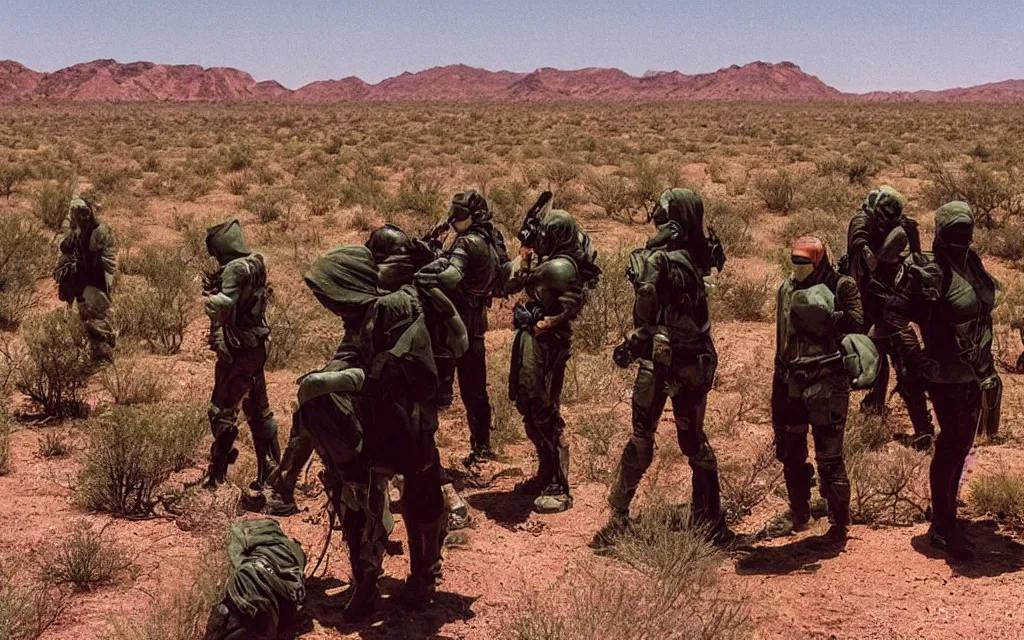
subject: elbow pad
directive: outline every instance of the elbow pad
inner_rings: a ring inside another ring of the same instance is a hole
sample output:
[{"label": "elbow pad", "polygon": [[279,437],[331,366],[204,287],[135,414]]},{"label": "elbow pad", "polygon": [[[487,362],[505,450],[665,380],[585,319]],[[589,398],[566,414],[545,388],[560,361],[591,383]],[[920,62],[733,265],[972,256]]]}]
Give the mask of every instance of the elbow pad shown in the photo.
[{"label": "elbow pad", "polygon": [[205,312],[208,317],[215,322],[220,321],[228,310],[234,305],[235,301],[224,293],[218,293],[207,297],[204,307]]},{"label": "elbow pad", "polygon": [[333,393],[347,393],[356,394],[361,392],[365,378],[364,370],[357,368],[351,368],[341,371],[312,373],[302,379],[299,389],[299,401],[300,405],[321,396]]}]

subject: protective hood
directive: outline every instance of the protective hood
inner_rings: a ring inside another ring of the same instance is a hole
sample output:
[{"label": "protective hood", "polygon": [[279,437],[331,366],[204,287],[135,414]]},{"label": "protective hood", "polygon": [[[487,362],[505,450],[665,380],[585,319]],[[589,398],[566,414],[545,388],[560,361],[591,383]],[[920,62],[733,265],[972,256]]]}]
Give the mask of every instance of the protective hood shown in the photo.
[{"label": "protective hood", "polygon": [[799,265],[794,262],[794,281],[798,288],[805,288],[824,283],[833,270],[826,243],[821,239],[814,236],[804,236],[797,239],[793,244],[792,254],[793,258],[802,258],[806,260],[810,260],[809,269],[801,269]]},{"label": "protective hood", "polygon": [[361,245],[338,247],[316,261],[305,276],[305,282],[319,302],[336,315],[346,320],[358,320],[363,318],[367,310],[381,294],[378,288],[378,272],[369,249]]},{"label": "protective hood", "polygon": [[933,251],[937,258],[961,266],[965,265],[968,257],[971,252],[970,246],[973,232],[974,218],[971,208],[966,202],[954,201],[942,206],[936,211],[935,218],[936,233],[933,243]]},{"label": "protective hood", "polygon": [[667,250],[683,249],[688,251],[695,264],[705,274],[709,273],[712,266],[718,266],[719,270],[724,262],[724,253],[719,256],[720,260],[716,260],[713,253],[718,245],[717,239],[709,238],[709,234],[704,222],[704,206],[702,198],[693,190],[680,188],[672,188],[663,192],[654,213],[653,218],[658,225],[658,231],[647,243],[648,248],[663,248]]},{"label": "protective hood", "polygon": [[573,255],[577,247],[579,235],[579,228],[573,217],[567,212],[563,210],[551,210],[540,223],[539,235],[534,249],[538,256],[549,257],[561,254]]},{"label": "protective hood", "polygon": [[871,191],[861,207],[864,212],[875,221],[886,226],[892,226],[902,217],[905,204],[905,197],[893,187],[885,185],[878,189]]},{"label": "protective hood", "polygon": [[210,255],[217,259],[219,264],[225,265],[235,259],[251,255],[252,252],[245,242],[241,226],[237,218],[233,218],[228,221],[208,228],[206,238],[206,246]]},{"label": "protective hood", "polygon": [[450,224],[470,218],[475,222],[479,221],[490,220],[492,216],[486,199],[476,190],[458,191],[453,197],[450,204],[448,220]]},{"label": "protective hood", "polygon": [[392,224],[386,224],[372,231],[365,244],[370,250],[374,260],[377,264],[389,257],[409,253],[412,245],[412,239],[402,228]]}]

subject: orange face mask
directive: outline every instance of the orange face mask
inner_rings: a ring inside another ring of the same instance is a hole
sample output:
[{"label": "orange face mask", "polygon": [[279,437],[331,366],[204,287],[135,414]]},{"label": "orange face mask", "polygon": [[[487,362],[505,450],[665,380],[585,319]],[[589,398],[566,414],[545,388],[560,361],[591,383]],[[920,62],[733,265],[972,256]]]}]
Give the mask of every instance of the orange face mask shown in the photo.
[{"label": "orange face mask", "polygon": [[793,245],[792,254],[794,277],[797,281],[803,281],[812,274],[826,256],[826,250],[824,242],[820,239],[812,236],[804,236],[796,240]]}]

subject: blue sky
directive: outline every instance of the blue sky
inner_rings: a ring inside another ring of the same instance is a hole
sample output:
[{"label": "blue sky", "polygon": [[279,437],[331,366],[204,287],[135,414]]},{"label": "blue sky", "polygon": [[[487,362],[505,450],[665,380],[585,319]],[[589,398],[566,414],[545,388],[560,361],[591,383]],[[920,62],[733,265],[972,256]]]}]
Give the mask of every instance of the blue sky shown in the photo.
[{"label": "blue sky", "polygon": [[902,0],[827,0],[611,1],[605,0],[504,2],[496,0],[437,0],[433,2],[291,0],[286,1],[208,0],[150,1],[142,0],[0,0],[0,59],[13,59],[43,72],[98,58],[238,67],[260,80],[275,79],[292,89],[314,80],[356,75],[372,83],[398,73],[458,62],[486,68],[530,71],[542,65],[566,69],[593,66],[617,67],[637,75],[649,70],[676,70],[694,74],[754,60],[792,61],[843,91],[937,89],[1024,77],[1024,0]]}]

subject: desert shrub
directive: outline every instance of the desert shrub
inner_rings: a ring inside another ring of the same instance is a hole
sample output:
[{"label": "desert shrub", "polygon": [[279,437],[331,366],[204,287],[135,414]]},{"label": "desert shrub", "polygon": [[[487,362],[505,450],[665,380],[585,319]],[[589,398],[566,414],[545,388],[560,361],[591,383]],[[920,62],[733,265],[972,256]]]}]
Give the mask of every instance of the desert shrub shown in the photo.
[{"label": "desert shrub", "polygon": [[243,209],[253,214],[261,224],[267,224],[289,216],[294,206],[293,192],[278,188],[271,189],[263,188],[255,193],[245,196],[241,205]]},{"label": "desert shrub", "polygon": [[193,202],[199,198],[208,194],[213,189],[213,180],[211,177],[186,173],[179,176],[174,180],[174,196],[184,202]]},{"label": "desert shrub", "polygon": [[1024,188],[1017,174],[1012,172],[1004,176],[996,173],[989,167],[977,162],[971,162],[959,169],[954,169],[936,159],[932,159],[924,165],[930,183],[925,186],[922,192],[926,205],[934,209],[954,200],[961,200],[970,204],[974,212],[977,222],[981,227],[990,228],[996,226],[996,213],[1012,216],[1024,214],[1024,200],[1020,195]]},{"label": "desert shrub", "polygon": [[0,414],[0,476],[5,476],[10,474],[13,470],[11,454],[11,445],[10,438],[12,431],[12,426],[10,418],[6,410]]},{"label": "desert shrub", "polygon": [[1010,473],[1004,469],[994,473],[979,476],[970,483],[969,503],[973,510],[980,514],[990,515],[1018,529],[1024,527],[1024,475]]},{"label": "desert shrub", "polygon": [[5,163],[0,168],[0,193],[8,200],[16,191],[18,186],[30,176],[30,172],[27,166],[21,164]]},{"label": "desert shrub", "polygon": [[346,207],[358,205],[373,208],[379,208],[387,198],[382,177],[373,165],[368,160],[361,160],[354,167],[352,176],[341,186],[341,206]]},{"label": "desert shrub", "polygon": [[49,431],[38,441],[38,453],[40,457],[47,458],[57,458],[64,457],[70,454],[71,450],[71,445],[64,434],[53,431]]},{"label": "desert shrub", "polygon": [[980,253],[1015,262],[1024,261],[1024,229],[1018,224],[1010,222],[1004,225],[993,229],[977,229],[974,240],[974,246]]},{"label": "desert shrub", "polygon": [[684,515],[665,508],[648,510],[633,527],[631,533],[620,538],[613,549],[614,555],[628,565],[607,567],[593,563],[573,568],[572,579],[567,588],[549,590],[545,599],[533,600],[511,624],[509,637],[519,640],[588,640],[594,638],[614,638],[623,640],[664,639],[730,640],[750,637],[751,631],[743,603],[730,597],[717,586],[717,568],[722,558],[704,538],[703,532],[689,529],[683,523]]},{"label": "desert shrub", "polygon": [[105,164],[97,169],[94,175],[91,176],[91,185],[93,190],[100,194],[107,196],[120,192],[127,184],[130,178],[130,174],[128,170],[123,167],[111,166]]},{"label": "desert shrub", "polygon": [[585,477],[591,481],[609,484],[614,477],[618,466],[620,450],[614,447],[616,437],[622,429],[623,424],[613,406],[611,410],[591,411],[580,417],[576,426],[576,432],[584,441],[583,470]]},{"label": "desert shrub", "polygon": [[826,242],[834,257],[845,253],[847,236],[848,220],[839,215],[817,209],[809,211],[803,211],[789,217],[779,240],[788,249],[796,238],[806,235],[812,235],[820,238]]},{"label": "desert shrub", "polygon": [[797,195],[797,181],[788,171],[782,170],[762,175],[754,181],[754,188],[756,193],[766,207],[768,211],[779,213],[787,213],[794,209]]},{"label": "desert shrub", "polygon": [[17,325],[34,301],[37,280],[45,276],[52,265],[49,244],[35,223],[14,214],[1,214],[0,219],[0,327],[9,328]]},{"label": "desert shrub", "polygon": [[59,586],[69,585],[78,591],[89,591],[96,587],[112,584],[132,574],[134,566],[133,559],[116,541],[105,535],[105,529],[95,530],[88,521],[80,520],[70,526],[66,535],[58,543],[52,544],[42,552],[41,575],[45,582]]},{"label": "desert shrub", "polygon": [[580,177],[582,170],[578,165],[564,160],[551,161],[543,167],[543,175],[550,189],[555,192],[565,191],[570,183]]},{"label": "desert shrub", "polygon": [[272,337],[268,345],[267,368],[273,370],[289,367],[296,368],[311,362],[321,362],[330,356],[337,340],[339,329],[334,317],[317,304],[310,304],[309,299],[290,296],[275,289],[270,299],[267,310],[267,321],[270,328]]},{"label": "desert shrub", "polygon": [[53,181],[46,181],[32,193],[32,213],[43,225],[47,229],[56,233],[61,231],[63,223],[67,218],[70,204],[74,191],[74,183],[70,181],[61,182]]},{"label": "desert shrub", "polygon": [[506,234],[513,234],[519,230],[523,217],[528,206],[529,188],[525,181],[516,179],[504,183],[496,184],[488,191],[487,197],[496,222]]},{"label": "desert shrub", "polygon": [[845,182],[830,178],[810,178],[802,183],[800,201],[802,208],[823,211],[845,221],[850,217],[852,211],[856,211],[861,195],[857,190]]},{"label": "desert shrub", "polygon": [[884,416],[858,411],[851,411],[848,416],[845,429],[844,448],[847,454],[855,454],[860,452],[877,450],[892,442],[892,434],[891,429]]},{"label": "desert shrub", "polygon": [[190,405],[174,408],[163,405],[142,405],[133,407],[113,407],[109,412],[92,420],[89,426],[88,442],[82,466],[78,474],[77,497],[83,507],[124,517],[142,517],[151,515],[160,498],[158,490],[171,474],[188,466],[195,458],[197,448],[206,430],[201,411]]},{"label": "desert shrub", "polygon": [[137,621],[111,620],[111,640],[203,640],[211,607],[222,599],[230,567],[224,543],[219,538],[208,545],[199,559],[194,563],[189,576],[174,589],[161,593],[145,606],[145,614]]},{"label": "desert shrub", "polygon": [[525,435],[522,424],[522,419],[513,402],[509,397],[507,384],[509,372],[509,363],[511,356],[511,341],[498,350],[488,349],[487,368],[489,395],[492,412],[491,443],[497,452],[502,453],[506,447],[523,441]]},{"label": "desert shrub", "polygon": [[303,175],[299,185],[299,191],[305,199],[310,212],[313,216],[324,216],[336,207],[340,198],[339,191],[339,178],[336,171],[327,167],[323,167],[309,171]]},{"label": "desert shrub", "polygon": [[604,175],[594,171],[588,171],[584,178],[584,190],[590,201],[602,208],[607,216],[614,219],[626,213],[628,219],[628,209],[635,201],[630,185],[624,177],[616,175]]},{"label": "desert shrub", "polygon": [[437,176],[417,171],[413,171],[403,177],[396,196],[387,207],[389,213],[406,212],[412,212],[422,214],[430,219],[438,219],[444,210],[446,198],[442,183]]},{"label": "desert shrub", "polygon": [[769,440],[756,449],[756,453],[751,459],[723,465],[721,471],[722,506],[725,510],[727,521],[731,524],[735,524],[752,513],[753,509],[778,488],[782,481],[782,469],[775,459],[774,444]]},{"label": "desert shrub", "polygon": [[614,253],[599,253],[598,264],[602,268],[603,274],[595,289],[588,291],[586,304],[573,326],[575,342],[581,349],[590,352],[599,352],[612,342],[620,341],[632,328],[633,287],[625,276],[628,265],[629,253],[625,249]]},{"label": "desert shrub", "polygon": [[712,316],[719,321],[764,321],[769,319],[773,310],[770,303],[774,301],[778,283],[770,275],[760,279],[746,279],[731,274],[726,270],[716,278],[715,287],[709,290],[710,303]]},{"label": "desert shrub", "polygon": [[240,171],[248,168],[252,165],[255,158],[255,151],[249,144],[234,144],[222,150],[222,165],[225,170],[231,172]]},{"label": "desert shrub", "polygon": [[156,354],[174,354],[180,350],[188,326],[193,316],[198,297],[194,280],[194,270],[189,268],[188,253],[181,247],[164,247],[150,245],[143,248],[138,257],[131,262],[129,270],[141,277],[130,281],[125,279],[114,301],[113,320],[118,329],[120,335],[143,342]]},{"label": "desert shrub", "polygon": [[35,640],[41,637],[53,623],[64,608],[66,599],[65,593],[58,587],[39,580],[21,564],[11,559],[0,560],[0,638],[7,640]]},{"label": "desert shrub", "polygon": [[633,164],[629,172],[629,176],[633,185],[633,196],[636,210],[645,215],[652,210],[659,200],[661,193],[669,186],[668,181],[661,170],[656,164],[652,163],[645,157],[641,156]]},{"label": "desert shrub", "polygon": [[750,254],[755,244],[750,228],[755,216],[755,212],[750,206],[733,206],[724,201],[711,201],[707,207],[707,217],[709,225],[713,228],[722,243],[728,257],[742,257]]},{"label": "desert shrub", "polygon": [[8,352],[6,356],[12,368],[16,388],[41,408],[46,415],[58,418],[80,416],[87,412],[84,396],[89,376],[92,371],[90,344],[84,327],[78,317],[65,307],[26,322],[23,326],[24,349],[14,353]]},{"label": "desert shrub", "polygon": [[133,405],[159,402],[166,395],[166,382],[161,372],[153,367],[147,366],[135,355],[119,353],[111,363],[101,371],[100,381],[103,388],[118,405]]},{"label": "desert shrub", "polygon": [[230,194],[240,196],[247,195],[249,192],[251,180],[250,176],[243,172],[230,174],[224,180],[224,184]]},{"label": "desert shrub", "polygon": [[905,447],[892,445],[886,449],[871,451],[846,449],[846,464],[852,492],[851,515],[855,523],[874,525],[905,525],[923,521],[929,499],[927,472],[929,455]]}]

